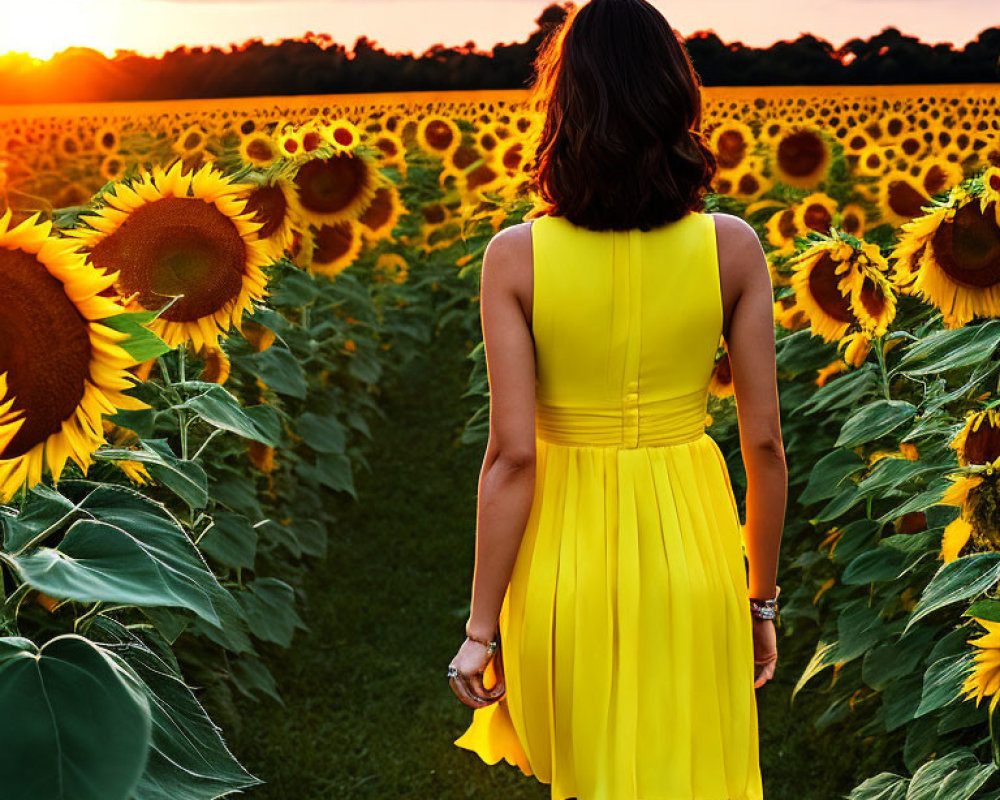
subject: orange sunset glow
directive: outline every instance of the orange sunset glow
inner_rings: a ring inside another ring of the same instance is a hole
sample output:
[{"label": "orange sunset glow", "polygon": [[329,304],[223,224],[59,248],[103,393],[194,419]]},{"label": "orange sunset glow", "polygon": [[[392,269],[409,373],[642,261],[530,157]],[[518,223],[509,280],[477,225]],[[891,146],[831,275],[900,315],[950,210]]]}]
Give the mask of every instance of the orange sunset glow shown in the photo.
[{"label": "orange sunset glow", "polygon": [[[496,43],[522,40],[533,28],[533,21],[549,3],[542,0],[299,0],[51,0],[26,3],[19,0],[0,0],[0,53],[18,52],[45,59],[70,46],[86,46],[112,57],[117,50],[132,50],[145,55],[157,55],[182,45],[225,47],[258,38],[268,42],[301,37],[308,31],[329,33],[334,41],[349,45],[364,34],[390,51],[419,53],[436,43],[456,46],[471,41],[487,51]],[[790,5],[780,0],[760,0],[751,4],[736,0],[708,0],[677,2],[657,0],[655,4],[684,36],[699,30],[714,30],[721,38],[761,47],[808,31],[838,46],[850,38],[869,36],[890,25],[928,42],[964,44],[983,29],[1000,22],[993,0],[956,0],[947,4],[885,0],[842,0],[834,3]]]}]

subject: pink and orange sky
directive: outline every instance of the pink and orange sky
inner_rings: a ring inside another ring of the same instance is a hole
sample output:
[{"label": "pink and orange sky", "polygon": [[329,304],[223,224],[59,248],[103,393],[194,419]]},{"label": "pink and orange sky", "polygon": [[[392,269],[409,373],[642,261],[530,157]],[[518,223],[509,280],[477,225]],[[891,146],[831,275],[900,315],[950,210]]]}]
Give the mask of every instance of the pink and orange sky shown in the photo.
[{"label": "pink and orange sky", "polygon": [[[116,49],[129,49],[153,56],[180,45],[221,47],[259,37],[268,42],[301,36],[307,31],[330,34],[334,40],[350,47],[359,36],[366,35],[390,51],[421,53],[433,43],[460,46],[471,40],[486,51],[498,42],[522,41],[533,29],[538,13],[550,3],[545,0],[0,0],[0,52],[26,52],[43,59],[69,46],[88,46],[113,56]],[[951,42],[961,46],[987,27],[1000,26],[999,0],[815,0],[794,3],[789,0],[652,0],[676,29],[686,36],[698,30],[714,29],[723,39],[760,47],[810,31],[838,46],[854,36],[867,37],[890,25],[930,43]]]}]

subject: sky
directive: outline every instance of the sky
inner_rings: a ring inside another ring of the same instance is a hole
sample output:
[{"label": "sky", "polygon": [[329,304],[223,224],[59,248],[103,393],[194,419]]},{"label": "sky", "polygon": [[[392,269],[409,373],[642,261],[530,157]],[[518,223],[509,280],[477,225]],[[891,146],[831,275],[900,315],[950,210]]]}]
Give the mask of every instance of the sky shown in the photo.
[{"label": "sky", "polygon": [[[389,51],[421,53],[436,42],[459,47],[472,39],[482,51],[499,42],[523,41],[535,27],[534,21],[549,0],[0,0],[0,52],[26,52],[43,59],[69,46],[89,46],[112,57],[117,49],[130,49],[146,55],[158,55],[179,45],[224,47],[258,37],[268,43],[302,36],[305,32],[326,33],[349,48],[363,34]],[[698,30],[713,30],[724,40],[765,47],[777,40],[797,38],[800,33],[812,33],[838,46],[854,36],[865,38],[890,26],[930,43],[949,42],[962,46],[986,27],[1000,26],[999,0],[716,0],[650,0],[685,37]]]}]

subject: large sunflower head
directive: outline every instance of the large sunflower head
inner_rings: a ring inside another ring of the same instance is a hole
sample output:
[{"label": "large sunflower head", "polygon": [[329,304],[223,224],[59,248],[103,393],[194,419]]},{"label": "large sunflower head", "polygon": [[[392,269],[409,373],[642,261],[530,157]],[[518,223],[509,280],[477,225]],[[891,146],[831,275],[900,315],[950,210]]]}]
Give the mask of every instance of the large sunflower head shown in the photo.
[{"label": "large sunflower head", "polygon": [[912,279],[912,291],[940,309],[947,327],[961,326],[976,317],[1000,317],[1000,203],[988,199],[985,206],[960,185],[950,191],[948,201],[934,207],[924,215],[903,226],[897,251],[907,273]]},{"label": "large sunflower head", "polygon": [[951,441],[949,446],[956,451],[958,461],[961,466],[994,464],[1000,467],[1000,413],[994,407],[977,411],[969,412],[961,429]]},{"label": "large sunflower head", "polygon": [[795,269],[791,281],[796,293],[796,303],[808,316],[814,333],[831,342],[842,338],[850,331],[864,334],[866,338],[885,333],[895,314],[895,298],[886,275],[888,267],[877,246],[833,230],[833,236],[817,240],[787,263]]},{"label": "large sunflower head", "polygon": [[233,183],[207,165],[190,175],[183,175],[180,162],[176,162],[166,171],[157,165],[150,173],[145,171],[129,185],[117,184],[115,194],[102,197],[106,205],[82,219],[86,224],[66,232],[79,240],[93,265],[117,273],[113,288],[126,302],[129,311],[162,311],[149,327],[172,347],[189,340],[197,349],[209,344],[217,347],[219,335],[240,326],[243,315],[266,295],[264,266],[269,262],[267,246],[256,236],[262,223],[253,221],[240,194],[250,187]]},{"label": "large sunflower head", "polygon": [[317,226],[357,219],[371,201],[380,183],[376,161],[361,153],[342,151],[325,158],[317,157],[310,158],[299,166],[294,178],[295,191],[290,196],[291,203],[298,217],[306,222]]},{"label": "large sunflower head", "polygon": [[12,229],[10,209],[0,219],[0,339],[5,345],[0,351],[0,502],[10,499],[20,488],[38,483],[46,466],[56,481],[69,458],[85,470],[92,461],[91,455],[104,441],[102,416],[120,409],[144,409],[147,405],[123,392],[136,383],[126,369],[136,362],[119,344],[128,337],[100,321],[122,313],[122,308],[104,294],[117,278],[89,264],[72,240],[51,236],[51,222],[39,222],[37,213]]}]

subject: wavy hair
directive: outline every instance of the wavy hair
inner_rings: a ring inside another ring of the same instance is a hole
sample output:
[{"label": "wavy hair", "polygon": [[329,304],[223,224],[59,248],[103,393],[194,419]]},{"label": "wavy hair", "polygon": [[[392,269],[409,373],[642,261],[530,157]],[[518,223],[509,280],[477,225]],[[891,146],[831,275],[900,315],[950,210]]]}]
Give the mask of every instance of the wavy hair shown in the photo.
[{"label": "wavy hair", "polygon": [[578,8],[571,8],[562,24],[549,32],[534,62],[536,77],[528,96],[529,107],[545,114],[530,168],[543,204],[527,215],[531,218],[544,215],[563,216],[573,224],[593,230],[649,230],[703,209],[703,193],[710,190],[718,164],[701,130],[701,83],[682,41],[660,12],[645,0],[593,0]]}]

